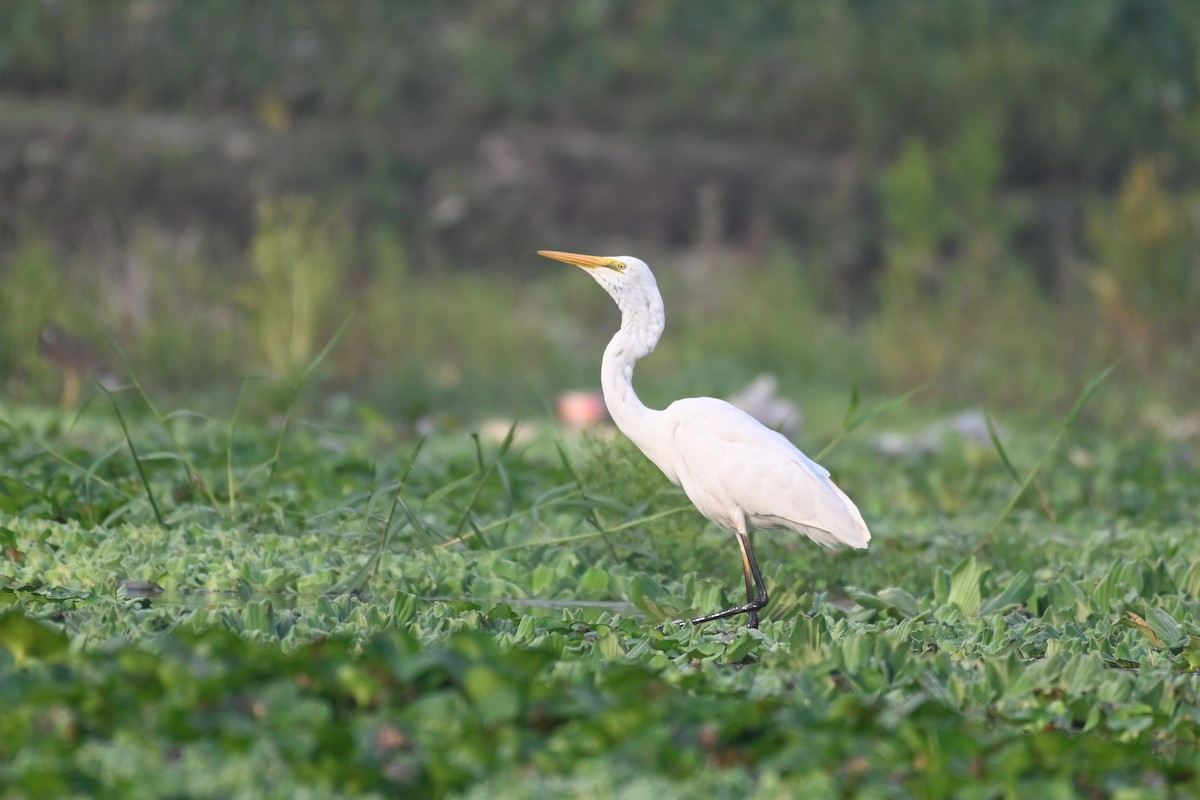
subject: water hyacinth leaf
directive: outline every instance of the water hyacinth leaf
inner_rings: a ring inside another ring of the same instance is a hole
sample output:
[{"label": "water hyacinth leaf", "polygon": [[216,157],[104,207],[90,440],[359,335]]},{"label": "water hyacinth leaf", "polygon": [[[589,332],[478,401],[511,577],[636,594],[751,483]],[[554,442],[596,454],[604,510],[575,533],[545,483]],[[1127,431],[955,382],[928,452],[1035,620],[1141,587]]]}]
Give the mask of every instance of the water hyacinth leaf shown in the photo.
[{"label": "water hyacinth leaf", "polygon": [[1148,612],[1145,621],[1155,633],[1161,642],[1161,646],[1172,650],[1180,648],[1189,643],[1191,637],[1181,624],[1177,621],[1165,610],[1159,607],[1151,607]]},{"label": "water hyacinth leaf", "polygon": [[975,616],[979,611],[982,604],[982,583],[989,569],[982,566],[973,556],[966,559],[956,566],[950,576],[950,583],[948,600],[950,604],[956,605],[965,616]]},{"label": "water hyacinth leaf", "polygon": [[799,660],[802,665],[813,665],[819,663],[827,657],[829,653],[830,641],[829,630],[823,616],[801,616],[796,619],[789,644],[789,648],[793,657]]},{"label": "water hyacinth leaf", "polygon": [[620,639],[611,629],[607,629],[599,634],[596,644],[596,648],[604,659],[612,661],[618,661],[624,658],[626,654],[626,649],[622,644]]},{"label": "water hyacinth leaf", "polygon": [[351,662],[340,664],[336,671],[335,677],[338,687],[349,694],[359,706],[366,707],[372,703],[374,697],[381,691],[381,684],[377,677],[361,667],[361,665]]},{"label": "water hyacinth leaf", "polygon": [[854,676],[863,670],[871,656],[872,643],[864,632],[857,632],[854,634],[846,637],[834,645],[833,650],[839,660],[841,667],[848,676]]},{"label": "water hyacinth leaf", "polygon": [[469,667],[464,674],[463,687],[476,709],[482,722],[487,725],[493,725],[514,720],[521,710],[520,691],[513,680],[496,669],[483,664],[477,664]]},{"label": "water hyacinth leaf", "polygon": [[[769,594],[771,601],[765,612],[760,612],[760,617],[769,620],[789,620],[794,618],[799,614],[806,598],[806,594],[797,591],[789,587],[782,587],[768,580]],[[696,604],[700,607],[709,607]]]},{"label": "water hyacinth leaf", "polygon": [[1063,670],[1062,679],[1069,693],[1079,695],[1092,692],[1102,675],[1104,667],[1099,655],[1095,653],[1088,653],[1075,655]]},{"label": "water hyacinth leaf", "polygon": [[1184,574],[1180,582],[1180,589],[1193,599],[1200,598],[1200,560],[1192,562]]},{"label": "water hyacinth leaf", "polygon": [[899,611],[905,617],[914,617],[919,615],[922,610],[919,601],[910,593],[903,588],[895,587],[890,587],[880,591],[877,595],[886,605]]},{"label": "water hyacinth leaf", "polygon": [[1158,633],[1147,622],[1143,617],[1129,610],[1127,617],[1134,628],[1142,633],[1153,647],[1160,648],[1164,646],[1164,642]]},{"label": "water hyacinth leaf", "polygon": [[1180,590],[1174,580],[1168,567],[1167,562],[1164,558],[1158,558],[1151,563],[1143,565],[1141,587],[1142,596],[1157,595],[1176,595]]},{"label": "water hyacinth leaf", "polygon": [[[722,584],[714,580],[694,581],[694,576],[689,576],[688,583],[694,587],[688,594],[690,608],[715,608],[726,604]],[[773,610],[772,606],[768,606],[768,610]]]},{"label": "water hyacinth leaf", "polygon": [[550,566],[546,564],[539,564],[533,571],[531,585],[532,592],[535,596],[544,597],[552,594],[556,581],[556,575],[554,569]]},{"label": "water hyacinth leaf", "polygon": [[720,659],[722,663],[731,664],[736,664],[744,662],[750,654],[758,650],[761,642],[761,634],[751,629],[747,629],[742,631],[738,638],[725,650]]},{"label": "water hyacinth leaf", "polygon": [[0,647],[10,652],[18,668],[31,660],[48,661],[56,660],[66,654],[71,643],[68,637],[42,623],[30,618],[17,608],[10,608],[0,613]]},{"label": "water hyacinth leaf", "polygon": [[1118,561],[1113,564],[1104,577],[1091,593],[1091,600],[1099,610],[1108,610],[1115,601],[1123,600],[1132,592],[1136,591],[1135,578],[1140,582],[1141,574],[1140,565],[1125,561]]},{"label": "water hyacinth leaf", "polygon": [[[1163,676],[1151,679],[1142,686],[1140,694],[1141,699],[1161,714],[1168,715],[1173,714],[1179,705],[1175,689]],[[1128,692],[1120,699],[1123,703],[1132,693]]]},{"label": "water hyacinth leaf", "polygon": [[1076,582],[1070,579],[1064,574],[1047,587],[1046,595],[1048,610],[1053,618],[1079,619],[1084,618],[1096,610],[1094,606],[1082,587]]},{"label": "water hyacinth leaf", "polygon": [[936,569],[933,575],[933,595],[935,605],[939,607],[946,605],[950,600],[950,573],[943,569]]},{"label": "water hyacinth leaf", "polygon": [[1200,670],[1200,636],[1192,636],[1188,645],[1184,647],[1181,655],[1190,669],[1194,671]]},{"label": "water hyacinth leaf", "polygon": [[980,609],[980,615],[987,615],[1004,612],[1014,607],[1029,604],[1034,587],[1034,580],[1027,572],[1021,571],[1012,576],[1012,577],[1001,592],[986,599]]},{"label": "water hyacinth leaf", "polygon": [[408,592],[398,591],[389,605],[388,611],[394,625],[404,625],[410,622],[416,614],[418,599],[416,595]]},{"label": "water hyacinth leaf", "polygon": [[270,600],[259,600],[248,604],[245,609],[244,616],[245,630],[265,634],[273,632],[273,608]]},{"label": "water hyacinth leaf", "polygon": [[589,595],[598,595],[607,592],[610,582],[610,577],[608,572],[602,569],[595,567],[589,567],[579,581],[579,589],[582,594]]},{"label": "water hyacinth leaf", "polygon": [[[16,532],[8,527],[0,526],[0,555],[7,559],[14,561],[18,561],[22,559],[24,554],[18,547],[18,536]],[[0,483],[0,496],[3,496],[4,490],[3,483]]]},{"label": "water hyacinth leaf", "polygon": [[660,585],[644,574],[639,573],[633,577],[630,586],[630,602],[647,616],[650,621],[656,624],[680,619],[684,616],[679,608],[671,602],[672,598]]}]

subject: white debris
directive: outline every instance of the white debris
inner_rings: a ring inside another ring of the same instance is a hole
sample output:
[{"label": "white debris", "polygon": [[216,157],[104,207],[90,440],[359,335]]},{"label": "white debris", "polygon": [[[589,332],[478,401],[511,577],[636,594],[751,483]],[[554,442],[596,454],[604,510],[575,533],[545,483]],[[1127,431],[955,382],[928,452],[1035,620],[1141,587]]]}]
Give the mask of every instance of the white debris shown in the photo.
[{"label": "white debris", "polygon": [[752,416],[764,425],[791,437],[798,433],[803,419],[802,411],[797,404],[787,399],[777,396],[777,379],[772,373],[761,373],[748,386],[728,398],[729,402]]},{"label": "white debris", "polygon": [[986,415],[979,409],[968,409],[936,421],[917,434],[910,435],[892,432],[882,434],[875,438],[875,448],[884,455],[895,456],[936,453],[943,448],[948,440],[955,439],[974,445],[991,446],[991,439],[988,429]]}]

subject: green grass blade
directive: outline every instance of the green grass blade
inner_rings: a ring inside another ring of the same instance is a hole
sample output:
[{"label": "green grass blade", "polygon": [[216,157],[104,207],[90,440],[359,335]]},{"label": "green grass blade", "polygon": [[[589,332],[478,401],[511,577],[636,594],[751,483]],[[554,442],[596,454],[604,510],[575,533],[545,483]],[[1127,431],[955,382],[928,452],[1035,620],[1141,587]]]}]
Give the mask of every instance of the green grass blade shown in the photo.
[{"label": "green grass blade", "polygon": [[990,440],[1002,463],[1013,478],[1019,484],[1021,481],[1021,477],[1011,461],[1001,441],[992,419],[990,415],[985,414],[985,420]]},{"label": "green grass blade", "polygon": [[[376,555],[375,562],[369,574],[369,578],[374,578],[390,543],[393,531],[398,532],[407,524],[416,524],[416,517],[408,512],[406,521],[394,529],[393,522],[397,508],[402,505],[402,493],[404,489],[405,483],[413,468],[425,442],[424,436],[414,448],[409,457],[407,465],[396,484],[392,503],[382,529],[379,548]],[[355,589],[361,589],[361,585]]]},{"label": "green grass blade", "polygon": [[269,470],[266,482],[256,505],[252,524],[252,528],[258,528],[265,505],[276,476],[284,444],[286,440],[299,396],[309,378],[344,334],[355,314],[351,313],[345,319],[334,334],[322,349],[303,369],[292,387],[274,451],[269,461]]},{"label": "green grass blade", "polygon": [[501,463],[515,435],[517,422],[515,419],[510,426],[507,434],[501,445],[495,460],[491,464],[486,464],[478,432],[472,432],[471,437],[475,445],[479,478],[467,502],[461,510],[461,516],[450,537],[462,540],[463,530],[469,523],[483,547],[487,546],[479,532],[479,528],[470,517],[486,483],[493,473]]},{"label": "green grass blade", "polygon": [[850,397],[847,410],[843,422],[843,430],[850,430],[860,402],[860,396],[856,386],[852,384]]},{"label": "green grass blade", "polygon": [[429,507],[444,500],[458,489],[475,477],[479,473],[473,473],[452,481],[437,489],[425,497],[422,503],[422,507]]},{"label": "green grass blade", "polygon": [[515,439],[515,435],[519,424],[519,420],[514,418],[499,448],[499,455],[502,457],[507,454]]},{"label": "green grass blade", "polygon": [[[202,474],[176,438],[171,426],[167,424],[168,418],[173,415],[163,415],[144,387],[121,346],[110,333],[106,333],[109,344],[117,355],[135,390],[165,434],[177,454],[186,472],[183,482],[201,486],[210,505],[219,514],[220,506],[207,481],[194,479]],[[112,400],[113,395],[103,385],[98,384]],[[114,399],[114,409],[116,404]]]},{"label": "green grass blade", "polygon": [[552,539],[527,542],[496,548],[491,552],[503,552],[519,550],[534,547],[539,547],[571,543],[599,538],[647,523],[655,521],[688,511],[695,511],[694,506],[689,503],[637,518],[600,530]]},{"label": "green grass blade", "polygon": [[246,388],[247,380],[243,379],[240,384],[238,394],[228,432],[226,446],[226,476],[228,500],[228,509],[230,518],[235,517],[238,492],[234,472],[233,448],[241,415],[241,411]]},{"label": "green grass blade", "polygon": [[1021,498],[1034,482],[1047,463],[1052,453],[1056,452],[1061,442],[1077,421],[1084,408],[1103,382],[1117,366],[1118,362],[1110,365],[1090,381],[1081,392],[1050,444],[1030,471],[986,532],[972,549],[972,553],[978,553],[987,543],[1011,513]]},{"label": "green grass blade", "polygon": [[356,314],[350,312],[322,349],[305,367],[301,372],[296,382],[297,392],[308,380],[313,373],[325,359],[345,333]]},{"label": "green grass blade", "polygon": [[397,481],[402,484],[407,480],[427,440],[427,437],[422,437],[415,446],[408,459],[407,465]]},{"label": "green grass blade", "polygon": [[161,527],[165,529],[170,529],[169,525],[165,522],[153,492],[150,482],[143,466],[142,460],[138,455],[123,414],[113,394],[103,387],[101,387],[112,403],[117,419],[122,430],[136,468],[144,487],[155,517]]},{"label": "green grass blade", "polygon": [[836,449],[847,436],[855,430],[881,414],[905,402],[918,393],[927,388],[928,384],[923,384],[910,390],[899,396],[886,400],[860,416],[854,416],[859,404],[859,399],[857,389],[852,387],[851,397],[848,410],[844,420],[842,430],[814,457],[814,461],[820,462]]}]

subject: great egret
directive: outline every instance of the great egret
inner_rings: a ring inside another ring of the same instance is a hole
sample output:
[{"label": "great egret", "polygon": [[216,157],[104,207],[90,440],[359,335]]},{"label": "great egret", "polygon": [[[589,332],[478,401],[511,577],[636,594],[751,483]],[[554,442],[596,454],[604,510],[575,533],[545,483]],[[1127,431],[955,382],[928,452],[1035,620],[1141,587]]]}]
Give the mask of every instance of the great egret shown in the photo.
[{"label": "great egret", "polygon": [[708,397],[680,399],[663,410],[648,409],[634,393],[632,378],[635,362],[653,351],[665,327],[664,303],[651,270],[642,260],[631,256],[601,257],[543,250],[538,254],[585,269],[616,301],[622,316],[621,327],[605,348],[601,368],[601,384],[608,411],[619,429],[673,482],[681,487],[702,515],[736,536],[741,552],[748,602],[691,620],[694,625],[746,613],[749,627],[758,627],[758,613],[768,603],[768,594],[751,543],[751,531],[758,529],[781,529],[801,532],[822,546],[866,548],[871,535],[856,505],[830,480],[829,472],[806,456],[786,438],[725,401]]}]

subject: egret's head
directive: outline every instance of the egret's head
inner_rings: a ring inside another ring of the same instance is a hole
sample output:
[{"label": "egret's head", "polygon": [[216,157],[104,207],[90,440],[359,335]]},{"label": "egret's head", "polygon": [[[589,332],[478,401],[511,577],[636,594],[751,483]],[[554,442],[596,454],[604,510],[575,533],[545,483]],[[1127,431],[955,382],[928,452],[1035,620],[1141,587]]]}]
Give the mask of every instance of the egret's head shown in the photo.
[{"label": "egret's head", "polygon": [[537,251],[540,255],[582,268],[592,276],[616,301],[624,311],[628,302],[644,299],[661,302],[655,278],[645,262],[633,256],[594,256],[554,251]]},{"label": "egret's head", "polygon": [[624,368],[631,372],[633,360],[646,355],[653,350],[664,328],[665,316],[662,298],[653,275],[644,261],[632,256],[601,257],[553,251],[538,251],[540,255],[582,268],[596,280],[613,298],[620,309],[622,320],[621,331],[613,338],[605,352],[606,364],[611,355],[617,359],[629,359]]}]

